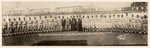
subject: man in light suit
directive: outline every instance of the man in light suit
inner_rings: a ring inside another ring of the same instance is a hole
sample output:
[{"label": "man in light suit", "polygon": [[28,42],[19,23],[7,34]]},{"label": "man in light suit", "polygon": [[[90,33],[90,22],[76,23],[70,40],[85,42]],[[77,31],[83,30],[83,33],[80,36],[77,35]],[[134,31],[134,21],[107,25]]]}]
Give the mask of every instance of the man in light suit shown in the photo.
[{"label": "man in light suit", "polygon": [[59,26],[58,31],[61,31],[62,29],[62,24],[61,26],[62,21],[60,17],[59,15],[58,20],[58,28]]},{"label": "man in light suit", "polygon": [[58,31],[59,27],[59,25],[57,17],[55,17],[54,20],[54,31]]},{"label": "man in light suit", "polygon": [[71,21],[67,16],[66,21],[66,27],[65,27],[68,32],[71,28],[70,25],[71,27],[70,21]]}]

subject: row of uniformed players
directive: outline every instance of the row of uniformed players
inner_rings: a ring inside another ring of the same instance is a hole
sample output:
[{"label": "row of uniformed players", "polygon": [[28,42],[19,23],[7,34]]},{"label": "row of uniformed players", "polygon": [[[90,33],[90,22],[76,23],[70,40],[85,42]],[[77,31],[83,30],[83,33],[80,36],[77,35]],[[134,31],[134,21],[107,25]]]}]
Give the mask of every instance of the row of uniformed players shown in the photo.
[{"label": "row of uniformed players", "polygon": [[88,15],[87,18],[85,17],[82,18],[83,23],[82,21],[83,27],[83,28],[87,29],[84,31],[94,30],[95,31],[96,30],[101,31],[105,30],[103,31],[108,31],[121,30],[137,31],[143,30],[142,26],[143,28],[142,23],[143,25],[143,20],[139,18],[135,19],[129,19],[125,18],[119,19],[112,19],[106,18],[108,19],[104,18],[99,18],[101,19],[97,18],[92,17],[94,16],[90,17]]},{"label": "row of uniformed players", "polygon": [[30,16],[28,21],[26,17],[22,18],[24,19],[22,21],[20,17],[18,20],[16,18],[10,19],[8,19],[8,21],[5,19],[3,19],[3,34],[15,34],[30,33],[41,32],[45,32],[60,31],[74,31],[79,30],[77,31],[82,31],[82,22],[81,17],[78,17],[72,16],[69,18],[70,17],[65,18],[64,16],[60,17],[59,15],[59,17],[45,16],[44,17],[43,19],[40,15],[39,19],[35,18],[37,17],[31,18]]},{"label": "row of uniformed players", "polygon": [[55,17],[49,16],[48,18],[46,15],[44,19],[43,20],[40,16],[40,19],[37,19],[35,16],[32,20],[29,16],[29,20],[28,20],[25,18],[23,18],[22,22],[20,18],[17,20],[16,18],[12,19],[9,19],[8,22],[4,19],[3,22],[3,33],[6,34],[19,33],[23,33],[38,32],[47,32],[58,31],[62,31],[66,30],[69,31],[71,30],[76,31],[74,30],[83,31],[107,31],[122,30],[133,30],[135,31],[142,30],[144,29],[140,27],[143,27],[143,20],[141,19],[110,19],[102,18],[98,18],[91,16],[85,16],[81,17],[81,15],[79,16],[73,16],[65,18],[63,17],[65,16],[60,17],[59,15],[59,17]]}]

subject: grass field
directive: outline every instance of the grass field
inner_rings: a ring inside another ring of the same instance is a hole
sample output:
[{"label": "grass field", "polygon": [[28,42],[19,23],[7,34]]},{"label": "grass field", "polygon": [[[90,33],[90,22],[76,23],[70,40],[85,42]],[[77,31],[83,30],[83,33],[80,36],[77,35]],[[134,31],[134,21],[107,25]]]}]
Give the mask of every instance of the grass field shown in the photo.
[{"label": "grass field", "polygon": [[[144,46],[142,45],[146,46],[147,44],[147,35],[141,34],[128,33],[114,32],[80,32],[74,31],[71,31],[67,32],[54,32],[44,33],[28,34],[20,35],[10,36],[4,37],[2,38],[2,42],[3,46],[31,46],[36,44],[37,45],[49,45],[47,46],[56,45],[56,46],[59,45],[57,46],[61,45],[70,46],[69,44],[71,44],[71,46],[77,45],[77,46],[79,45],[83,46],[81,45],[96,46],[110,46],[115,45],[113,46],[118,46],[122,45],[120,46],[126,45],[133,46],[131,45],[136,46],[134,45],[140,46]],[[45,43],[40,43],[42,42],[47,42]],[[55,43],[52,43],[53,42]],[[41,44],[38,44],[39,43]]]}]

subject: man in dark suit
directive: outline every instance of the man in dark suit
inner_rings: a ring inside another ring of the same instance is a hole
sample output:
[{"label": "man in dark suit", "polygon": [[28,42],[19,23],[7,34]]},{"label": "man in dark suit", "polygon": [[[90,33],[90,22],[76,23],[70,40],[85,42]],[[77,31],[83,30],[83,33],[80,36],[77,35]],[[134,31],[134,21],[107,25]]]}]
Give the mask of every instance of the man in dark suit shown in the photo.
[{"label": "man in dark suit", "polygon": [[70,19],[71,31],[73,31],[73,25],[72,18],[74,17],[70,16],[70,18],[68,19]]},{"label": "man in dark suit", "polygon": [[66,19],[64,17],[63,15],[61,20],[62,24],[61,23],[62,27],[62,31],[65,31]]},{"label": "man in dark suit", "polygon": [[81,16],[80,16],[76,19],[78,19],[77,25],[77,29],[78,31],[82,31],[82,23]]},{"label": "man in dark suit", "polygon": [[7,26],[6,23],[5,19],[3,19],[2,26],[2,33],[4,34],[6,30],[7,27],[5,26]]},{"label": "man in dark suit", "polygon": [[77,23],[75,16],[73,16],[72,21],[72,30],[75,31],[76,29],[76,21]]}]

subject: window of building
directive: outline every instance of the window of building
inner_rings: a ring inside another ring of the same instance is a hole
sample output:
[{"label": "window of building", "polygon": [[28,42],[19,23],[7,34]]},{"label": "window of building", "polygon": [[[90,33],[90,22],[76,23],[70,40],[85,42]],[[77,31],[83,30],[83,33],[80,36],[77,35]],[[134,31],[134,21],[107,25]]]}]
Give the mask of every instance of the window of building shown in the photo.
[{"label": "window of building", "polygon": [[138,10],[141,10],[141,7],[139,7]]}]

